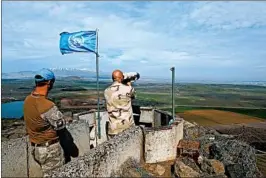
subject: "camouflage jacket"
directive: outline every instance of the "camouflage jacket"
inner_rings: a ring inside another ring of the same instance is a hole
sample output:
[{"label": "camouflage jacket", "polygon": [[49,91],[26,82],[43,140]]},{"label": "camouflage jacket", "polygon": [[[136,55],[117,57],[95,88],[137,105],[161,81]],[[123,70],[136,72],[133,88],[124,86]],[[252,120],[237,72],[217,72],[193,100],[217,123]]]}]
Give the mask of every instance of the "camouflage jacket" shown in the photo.
[{"label": "camouflage jacket", "polygon": [[132,106],[131,100],[135,97],[135,91],[133,87],[122,84],[123,83],[114,82],[112,85],[107,88],[104,92],[104,96],[106,101],[106,105],[109,117],[109,121],[108,134],[112,135],[117,134],[128,128],[132,125],[134,125]]}]

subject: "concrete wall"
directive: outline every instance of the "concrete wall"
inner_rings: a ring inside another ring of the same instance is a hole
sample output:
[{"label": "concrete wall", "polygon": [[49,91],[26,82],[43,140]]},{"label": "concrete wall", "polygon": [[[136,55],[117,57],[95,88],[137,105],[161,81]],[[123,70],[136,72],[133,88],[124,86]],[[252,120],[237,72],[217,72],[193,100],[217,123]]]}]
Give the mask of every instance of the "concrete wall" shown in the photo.
[{"label": "concrete wall", "polygon": [[[41,177],[42,173],[40,168],[38,164],[33,160],[31,153],[31,147],[29,143],[28,142],[28,137],[21,137],[23,138],[12,139],[5,141],[1,142],[1,176],[4,177],[27,177],[27,143],[28,145],[29,167],[29,173],[30,177]],[[84,140],[86,140],[84,136],[83,135],[83,139],[79,141],[83,144],[79,145],[81,148],[81,153],[85,151],[85,149],[82,149],[85,146],[80,146],[83,145]],[[75,130],[79,132],[80,131],[82,127],[78,126],[78,130],[76,128],[72,129],[71,132]],[[77,140],[78,142],[77,135],[77,134],[73,134]],[[71,126],[75,127],[74,124]]]},{"label": "concrete wall", "polygon": [[[27,137],[22,137],[24,138],[13,139],[6,142],[2,142],[1,149],[1,158],[2,164],[1,169],[2,167],[1,173],[2,177],[27,177],[27,150]],[[81,121],[77,121],[68,126],[68,130],[71,135],[73,138],[74,142],[78,148],[79,150],[79,156],[81,156],[85,153],[89,152],[90,148],[89,146],[90,144],[89,136],[88,127],[86,123]],[[30,177],[38,177],[42,176],[42,173],[40,168],[38,164],[36,164],[32,157],[30,149],[30,145],[29,147],[29,161]],[[71,159],[75,159],[77,158],[73,158]]]},{"label": "concrete wall", "polygon": [[[27,137],[23,137],[23,138],[14,139],[4,142],[2,142],[1,149],[1,176],[4,177],[27,177],[27,154],[26,150],[27,146]],[[35,162],[32,157],[29,153],[30,176],[34,177],[38,177],[42,176],[42,174],[39,166]]]},{"label": "concrete wall", "polygon": [[[154,116],[154,120],[146,120],[148,124],[151,121],[156,128],[144,128],[145,135],[140,126],[135,126],[121,133],[107,142],[106,131],[106,123],[108,120],[108,116],[107,112],[100,112],[101,121],[99,123],[95,120],[96,114],[90,112],[75,116],[76,120],[67,127],[79,151],[79,158],[71,158],[73,160],[50,174],[54,177],[86,177],[108,177],[122,165],[127,159],[131,157],[138,161],[144,158],[147,163],[152,163],[169,160],[175,158],[176,154],[176,147],[180,139],[183,139],[183,120],[177,122],[173,125],[169,127],[168,126],[160,127],[167,124],[172,117],[166,113],[155,110],[143,110],[141,110],[141,114],[148,116]],[[14,139],[7,142],[2,142],[2,177],[27,177],[26,152],[26,138],[21,138],[19,139]],[[35,162],[29,153],[29,159],[30,177],[40,177],[42,173],[39,166]],[[96,146],[96,138],[92,139],[98,124],[101,125],[101,139],[97,139],[97,144],[99,144],[96,148],[90,149],[91,144],[92,145]]]},{"label": "concrete wall", "polygon": [[181,120],[177,122],[170,126],[165,126],[158,128],[149,128],[145,129],[145,162],[148,163],[153,163],[166,161],[175,159],[176,158],[177,148],[178,143],[183,137],[183,120]]},{"label": "concrete wall", "polygon": [[[96,111],[87,111],[89,112],[85,112],[79,113],[74,117],[81,121],[83,121],[86,123],[87,123],[89,129],[90,141],[91,146],[95,147],[99,144],[100,144],[106,141],[107,139],[107,131],[106,124],[108,121],[108,112],[104,111],[99,112],[100,114],[100,123],[97,118],[98,114]],[[98,125],[100,125],[101,129],[101,138],[99,138],[97,137],[98,129]]]},{"label": "concrete wall", "polygon": [[[94,147],[98,146],[97,145],[102,143],[106,141],[107,139],[107,134],[106,123],[108,120],[108,113],[106,112],[100,112],[100,122],[98,121],[97,117],[97,113],[93,113],[93,117],[92,115],[86,115],[82,116],[82,120],[86,120],[88,123],[88,119],[90,123],[95,123],[89,125],[90,139],[90,144]],[[98,126],[100,123],[101,130],[101,138],[99,138],[97,137],[98,133]],[[91,121],[94,120],[94,122]]]},{"label": "concrete wall", "polygon": [[68,126],[67,128],[72,136],[75,143],[79,150],[79,156],[81,156],[88,152],[89,152],[90,148],[90,139],[89,130],[89,126],[86,122],[80,121],[76,121]]},{"label": "concrete wall", "polygon": [[50,173],[50,177],[109,177],[130,157],[134,159],[140,163],[143,153],[143,133],[140,127],[135,126],[119,134],[112,139],[97,146],[97,148],[93,149],[88,153],[78,159],[71,162],[67,164],[62,167],[55,170]]},{"label": "concrete wall", "polygon": [[84,112],[76,114],[77,116],[75,117],[79,117],[76,119],[84,121],[90,126],[92,126],[96,124],[95,119],[95,111],[87,111],[89,112]]},{"label": "concrete wall", "polygon": [[[107,141],[107,128],[106,126],[108,125],[106,125],[109,120],[108,113],[107,111],[103,112],[100,112],[100,123],[99,123],[97,119],[96,124],[97,122],[95,129],[97,129],[96,133],[98,133],[98,125],[100,124],[101,128],[101,136],[100,140],[98,137],[97,141],[97,145],[102,143],[106,141]],[[97,117],[97,112],[96,114],[96,119]]]},{"label": "concrete wall", "polygon": [[140,115],[140,121],[138,122],[147,123],[152,123],[152,126],[154,126],[154,109],[150,107],[140,107],[141,114]]},{"label": "concrete wall", "polygon": [[169,122],[172,118],[171,114],[168,113],[170,112],[167,112],[159,110],[154,110],[154,127],[168,126]]}]

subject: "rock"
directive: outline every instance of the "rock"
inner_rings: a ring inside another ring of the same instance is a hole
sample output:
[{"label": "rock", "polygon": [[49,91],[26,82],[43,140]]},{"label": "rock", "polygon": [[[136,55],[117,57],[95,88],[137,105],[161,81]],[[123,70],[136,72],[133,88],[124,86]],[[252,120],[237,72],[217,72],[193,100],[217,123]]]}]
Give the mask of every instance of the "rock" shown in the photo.
[{"label": "rock", "polygon": [[226,175],[230,176],[231,175],[235,175],[232,177],[257,177],[261,174],[256,165],[256,162],[255,149],[250,146],[247,144],[236,140],[232,140],[224,139],[225,140],[220,140],[212,145],[210,151],[213,156],[213,158],[220,161],[224,164],[225,168],[225,171]]},{"label": "rock", "polygon": [[123,177],[141,177],[141,175],[136,169],[132,168],[129,168],[131,169],[127,169],[126,171],[123,171],[124,175],[123,173]]},{"label": "rock", "polygon": [[155,169],[155,172],[159,174],[158,175],[162,176],[165,172],[165,168],[162,166],[158,164],[157,165]]},{"label": "rock", "polygon": [[187,121],[184,121],[183,125],[185,129],[186,128],[194,127],[198,124],[193,124]]},{"label": "rock", "polygon": [[10,119],[12,120],[3,120],[1,121],[2,125],[1,124],[2,129],[2,133],[1,136],[2,140],[1,141],[12,139],[20,138],[26,135],[26,130],[24,125],[24,121],[23,120],[19,120],[15,119],[16,120]]},{"label": "rock", "polygon": [[181,177],[179,178],[188,177],[200,177],[200,173],[196,171],[192,168],[186,165],[179,159],[177,159],[175,165],[175,172],[176,176]]},{"label": "rock", "polygon": [[148,168],[146,168],[150,171],[154,171],[156,167],[156,164],[149,164]]},{"label": "rock", "polygon": [[178,145],[177,148],[178,149],[177,152],[178,156],[189,156],[195,158],[196,160],[199,155],[199,152],[200,142],[196,141],[187,140],[181,139],[183,140],[180,140]]},{"label": "rock", "polygon": [[243,167],[241,165],[237,164],[232,164],[227,166],[227,170],[229,177],[236,178],[240,178],[241,176],[245,176],[241,174]]},{"label": "rock", "polygon": [[208,159],[204,158],[201,164],[201,166],[200,166],[202,171],[207,173],[211,175],[223,175],[225,172],[224,165],[220,161],[213,159]]},{"label": "rock", "polygon": [[16,126],[21,126],[23,124],[19,122],[14,122],[13,125]]},{"label": "rock", "polygon": [[203,162],[203,157],[200,155],[198,158],[197,162],[200,164],[204,163]]},{"label": "rock", "polygon": [[208,144],[202,145],[202,149],[204,153],[205,151],[205,155],[210,155],[210,148],[211,144],[210,143],[206,143]]},{"label": "rock", "polygon": [[219,162],[221,161],[216,160],[212,159],[214,160],[210,160],[210,163],[213,168],[215,174],[218,175],[226,173],[225,172],[225,171],[223,163]]},{"label": "rock", "polygon": [[[208,128],[196,125],[194,127],[190,124],[184,124],[184,139],[194,141],[199,141],[200,143],[199,154],[204,158],[212,160],[213,161],[208,161],[208,164],[202,160],[198,158],[197,160],[201,165],[202,170],[203,168],[203,173],[201,173],[201,176],[209,176],[218,174],[222,176],[226,175],[230,177],[259,177],[261,174],[257,167],[256,163],[255,154],[255,150],[249,145],[244,143],[240,137],[241,136],[224,135],[219,133],[215,130],[211,128]],[[240,133],[244,133],[242,130]],[[240,138],[240,141],[236,140]],[[221,161],[219,162],[213,160],[215,160]]]},{"label": "rock", "polygon": [[187,149],[198,150],[200,145],[201,144],[197,141],[195,141],[185,140],[183,139],[179,141],[178,147],[183,149]]},{"label": "rock", "polygon": [[205,128],[201,126],[197,126],[185,128],[185,125],[184,128],[184,139],[191,140],[195,140],[200,137],[204,136],[206,133],[207,132]]},{"label": "rock", "polygon": [[200,169],[195,160],[189,157],[182,157],[181,160],[185,165],[190,167],[196,171],[196,172],[200,172]]},{"label": "rock", "polygon": [[7,138],[10,139],[14,139],[23,137],[25,134],[21,133],[14,133],[10,134],[11,135]]}]

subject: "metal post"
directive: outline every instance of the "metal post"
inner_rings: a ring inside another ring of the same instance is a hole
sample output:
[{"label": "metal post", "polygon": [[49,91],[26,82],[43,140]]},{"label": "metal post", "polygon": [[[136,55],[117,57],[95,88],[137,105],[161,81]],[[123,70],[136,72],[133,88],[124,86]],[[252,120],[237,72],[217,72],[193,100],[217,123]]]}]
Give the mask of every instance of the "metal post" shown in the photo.
[{"label": "metal post", "polygon": [[174,95],[175,97],[174,92],[175,76],[175,67],[173,67],[170,69],[172,72],[172,116],[174,120],[175,116],[175,98]]},{"label": "metal post", "polygon": [[98,138],[101,139],[101,130],[100,119],[100,115],[99,100],[100,102],[99,96],[100,98],[99,91],[99,61],[98,46],[98,29],[96,29],[96,39],[97,37],[96,50],[97,50],[96,53],[96,73],[97,77],[96,75],[97,79],[97,99],[98,97],[97,102],[97,113],[98,119],[97,117],[98,123]]}]

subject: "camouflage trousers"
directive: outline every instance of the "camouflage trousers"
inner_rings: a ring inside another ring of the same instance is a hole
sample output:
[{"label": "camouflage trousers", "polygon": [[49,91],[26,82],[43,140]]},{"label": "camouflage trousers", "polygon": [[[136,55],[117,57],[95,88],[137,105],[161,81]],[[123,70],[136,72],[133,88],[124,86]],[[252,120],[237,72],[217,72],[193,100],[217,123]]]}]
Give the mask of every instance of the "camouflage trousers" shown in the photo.
[{"label": "camouflage trousers", "polygon": [[47,173],[52,170],[56,168],[61,167],[64,163],[65,162],[63,149],[62,148],[59,142],[48,146],[40,147],[32,146],[32,154],[34,159],[40,166],[43,172],[43,177],[47,177]]}]

